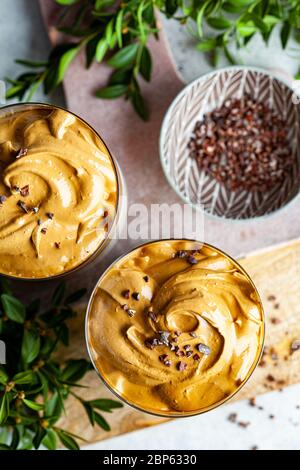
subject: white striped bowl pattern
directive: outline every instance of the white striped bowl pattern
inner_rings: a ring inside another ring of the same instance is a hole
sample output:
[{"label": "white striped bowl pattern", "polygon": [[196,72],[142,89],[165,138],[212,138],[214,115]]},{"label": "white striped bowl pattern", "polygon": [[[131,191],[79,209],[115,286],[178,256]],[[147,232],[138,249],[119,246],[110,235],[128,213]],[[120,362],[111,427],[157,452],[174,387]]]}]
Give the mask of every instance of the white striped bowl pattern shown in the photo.
[{"label": "white striped bowl pattern", "polygon": [[[272,74],[257,68],[232,66],[204,75],[187,86],[175,99],[166,113],[162,127],[160,139],[160,153],[162,165],[166,176],[172,187],[184,201],[192,205],[197,209],[203,209],[207,214],[230,219],[249,219],[266,215],[274,212],[289,203],[299,192],[300,180],[299,176],[300,166],[300,128],[299,124],[300,116],[300,108],[294,92],[290,86]],[[221,105],[226,100],[232,98],[239,98],[246,93],[260,101],[266,102],[275,110],[287,119],[289,128],[289,139],[294,162],[290,175],[285,181],[275,185],[269,192],[250,192],[243,190],[232,191],[218,182],[211,176],[200,170],[195,159],[190,158],[187,146],[197,120],[201,120],[204,114]]]}]

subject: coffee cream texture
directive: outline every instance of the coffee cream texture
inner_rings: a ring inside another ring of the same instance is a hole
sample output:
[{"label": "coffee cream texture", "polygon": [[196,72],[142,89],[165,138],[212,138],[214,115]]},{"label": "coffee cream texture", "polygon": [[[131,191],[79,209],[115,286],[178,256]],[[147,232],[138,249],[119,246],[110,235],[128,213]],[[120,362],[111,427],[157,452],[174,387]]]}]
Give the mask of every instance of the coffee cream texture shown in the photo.
[{"label": "coffee cream texture", "polygon": [[262,307],[255,288],[239,266],[223,254],[206,245],[194,252],[199,246],[192,241],[156,241],[135,250],[111,267],[100,280],[92,298],[87,319],[87,338],[92,359],[99,372],[109,386],[128,402],[150,412],[169,415],[200,412],[209,409],[232,395],[250,375],[258,360],[262,346],[264,331]]},{"label": "coffee cream texture", "polygon": [[35,105],[32,109],[26,108],[0,118],[0,273],[25,278],[42,278],[63,273],[79,265],[92,255],[103,242],[107,235],[108,222],[114,219],[117,199],[117,185],[116,174],[107,149],[101,140],[90,127],[70,113],[60,109]]}]

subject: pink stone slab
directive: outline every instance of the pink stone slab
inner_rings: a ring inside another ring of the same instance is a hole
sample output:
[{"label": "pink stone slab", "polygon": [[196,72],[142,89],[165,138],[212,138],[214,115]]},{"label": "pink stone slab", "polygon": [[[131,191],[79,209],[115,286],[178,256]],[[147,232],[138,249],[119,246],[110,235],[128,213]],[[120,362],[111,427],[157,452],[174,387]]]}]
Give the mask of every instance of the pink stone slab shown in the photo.
[{"label": "pink stone slab", "polygon": [[[102,136],[118,161],[125,177],[129,193],[129,203],[142,202],[148,206],[152,203],[175,203],[180,201],[165,179],[159,162],[158,143],[160,128],[164,114],[172,100],[184,85],[177,74],[163,34],[161,33],[159,41],[151,40],[150,47],[154,61],[153,77],[150,84],[142,83],[142,88],[151,108],[151,120],[146,123],[140,120],[133,111],[130,104],[121,98],[117,100],[99,100],[94,95],[95,90],[106,84],[110,71],[105,65],[93,65],[90,70],[85,70],[84,56],[80,55],[71,66],[64,81],[64,86],[68,108],[88,121]],[[235,222],[205,217],[204,233],[205,241],[213,244],[235,256],[257,249],[297,237],[300,232],[300,198],[286,208],[265,219],[242,222]],[[57,10],[52,0],[41,0],[42,12],[52,41],[56,43],[58,36],[54,26]],[[137,239],[120,243],[115,255],[138,243]]]}]

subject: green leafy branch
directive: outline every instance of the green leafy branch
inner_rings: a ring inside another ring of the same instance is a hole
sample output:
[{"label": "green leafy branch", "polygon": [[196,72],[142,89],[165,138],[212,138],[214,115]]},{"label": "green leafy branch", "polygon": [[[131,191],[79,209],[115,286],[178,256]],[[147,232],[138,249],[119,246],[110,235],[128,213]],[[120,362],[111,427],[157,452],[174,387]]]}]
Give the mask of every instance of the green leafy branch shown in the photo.
[{"label": "green leafy branch", "polygon": [[142,119],[146,120],[150,112],[141,92],[140,79],[150,82],[153,61],[148,45],[149,37],[154,36],[158,39],[159,29],[155,13],[156,9],[169,18],[175,20],[186,26],[193,36],[198,50],[209,54],[213,65],[217,64],[221,53],[225,54],[229,62],[233,64],[236,60],[231,51],[231,46],[244,47],[258,32],[267,43],[276,25],[280,28],[281,46],[285,48],[291,35],[300,42],[300,2],[295,0],[130,0],[119,2],[112,0],[56,0],[62,7],[61,16],[56,28],[72,41],[63,43],[53,48],[46,62],[37,62],[18,60],[17,62],[29,67],[31,70],[14,79],[7,79],[11,86],[7,92],[7,99],[16,97],[22,100],[30,100],[38,88],[42,85],[46,95],[60,85],[71,63],[81,50],[85,50],[86,66],[90,67],[92,63],[105,61],[113,70],[107,86],[97,91],[96,96],[102,99],[114,99],[122,96],[129,100]]},{"label": "green leafy branch", "polygon": [[51,306],[48,310],[40,312],[40,301],[36,300],[26,306],[13,296],[6,282],[2,279],[0,294],[0,337],[6,346],[6,364],[0,367],[0,450],[39,448],[41,444],[49,449],[55,449],[59,442],[68,449],[79,449],[78,440],[85,441],[81,437],[59,427],[56,423],[65,411],[65,402],[70,395],[76,398],[85,410],[92,426],[97,425],[106,431],[110,430],[109,424],[99,411],[110,412],[123,406],[119,402],[108,399],[85,400],[75,393],[74,389],[81,387],[80,381],[92,367],[90,363],[84,359],[72,359],[60,364],[54,354],[59,344],[69,345],[69,330],[66,322],[76,315],[71,305],[79,300],[85,293],[85,289],[81,289],[69,295],[66,294],[66,284],[60,284],[53,294]]}]

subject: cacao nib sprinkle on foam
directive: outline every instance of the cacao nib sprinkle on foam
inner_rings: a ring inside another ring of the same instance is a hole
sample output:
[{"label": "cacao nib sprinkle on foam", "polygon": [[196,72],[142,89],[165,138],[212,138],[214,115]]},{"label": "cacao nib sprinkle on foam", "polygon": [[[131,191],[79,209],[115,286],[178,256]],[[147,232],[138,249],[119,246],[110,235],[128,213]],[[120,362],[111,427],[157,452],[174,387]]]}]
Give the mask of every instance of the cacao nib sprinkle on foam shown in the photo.
[{"label": "cacao nib sprinkle on foam", "polygon": [[28,207],[26,205],[23,201],[19,200],[17,203],[17,205],[24,211],[22,212],[28,213],[29,211]]},{"label": "cacao nib sprinkle on foam", "polygon": [[156,323],[158,320],[157,316],[155,312],[149,310],[148,313],[149,318],[154,322]]},{"label": "cacao nib sprinkle on foam", "polygon": [[159,331],[160,339],[163,343],[164,345],[169,346],[169,341],[168,339],[170,335],[170,332],[166,331]]},{"label": "cacao nib sprinkle on foam", "polygon": [[25,197],[29,195],[29,185],[26,185],[20,189],[20,195],[23,197]]},{"label": "cacao nib sprinkle on foam", "polygon": [[300,339],[296,339],[298,340],[294,340],[291,345],[291,352],[293,353],[299,350],[300,350]]},{"label": "cacao nib sprinkle on foam", "polygon": [[187,365],[187,364],[181,361],[179,361],[177,365],[177,367],[178,371],[183,372],[185,369],[186,371]]},{"label": "cacao nib sprinkle on foam", "polygon": [[26,148],[20,148],[17,152],[15,156],[16,159],[18,159],[27,155],[28,151],[28,149]]},{"label": "cacao nib sprinkle on foam", "polygon": [[186,257],[188,263],[192,265],[194,265],[198,263],[198,261],[194,256],[190,255],[188,255],[187,258]]},{"label": "cacao nib sprinkle on foam", "polygon": [[199,352],[205,355],[210,355],[211,351],[210,347],[202,343],[199,343],[196,347]]},{"label": "cacao nib sprinkle on foam", "polygon": [[130,297],[130,291],[131,290],[127,289],[122,292],[122,296],[126,299],[129,299]]},{"label": "cacao nib sprinkle on foam", "polygon": [[129,308],[127,311],[127,313],[129,317],[133,317],[136,313],[136,310]]}]

